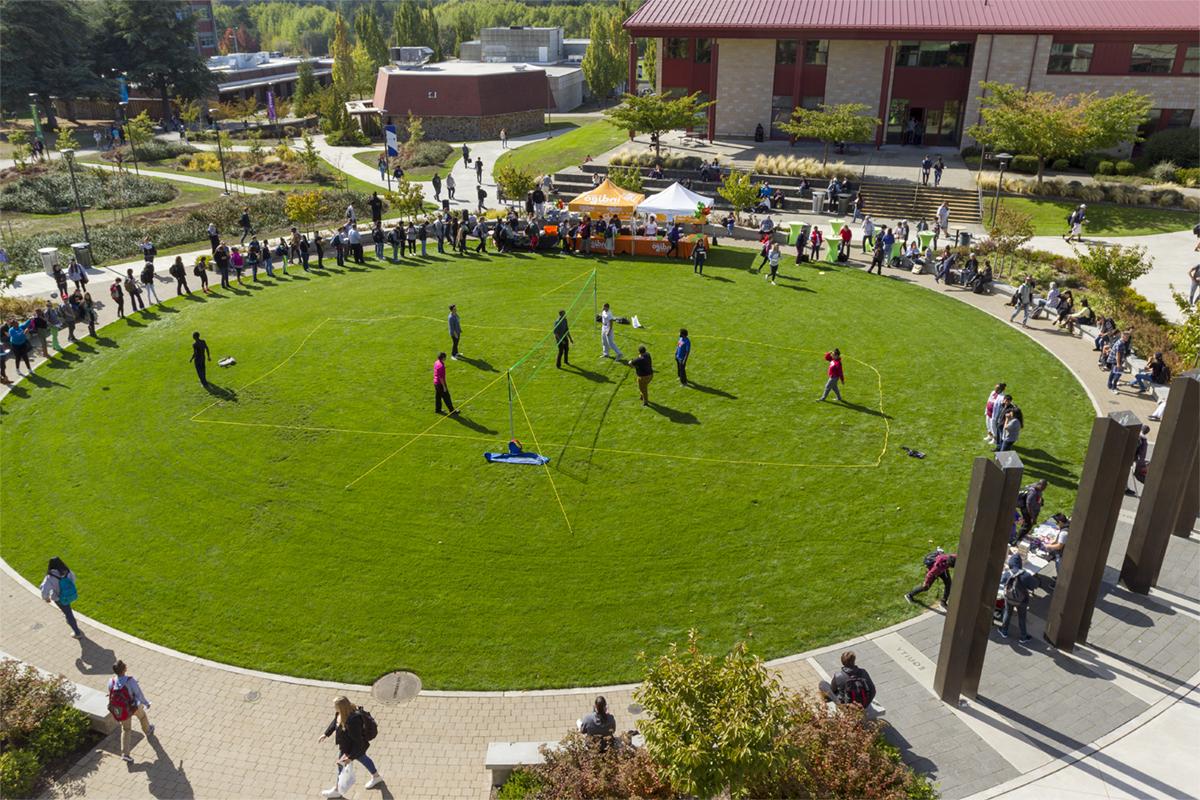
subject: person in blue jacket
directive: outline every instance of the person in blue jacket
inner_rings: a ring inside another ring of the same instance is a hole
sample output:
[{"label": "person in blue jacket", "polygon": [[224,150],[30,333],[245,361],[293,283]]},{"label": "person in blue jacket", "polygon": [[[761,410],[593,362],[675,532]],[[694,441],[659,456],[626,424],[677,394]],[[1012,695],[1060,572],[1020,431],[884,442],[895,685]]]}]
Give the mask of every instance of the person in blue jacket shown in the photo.
[{"label": "person in blue jacket", "polygon": [[686,368],[690,353],[691,345],[687,329],[681,329],[675,353],[678,377],[682,386],[688,386],[688,382],[686,372]]}]

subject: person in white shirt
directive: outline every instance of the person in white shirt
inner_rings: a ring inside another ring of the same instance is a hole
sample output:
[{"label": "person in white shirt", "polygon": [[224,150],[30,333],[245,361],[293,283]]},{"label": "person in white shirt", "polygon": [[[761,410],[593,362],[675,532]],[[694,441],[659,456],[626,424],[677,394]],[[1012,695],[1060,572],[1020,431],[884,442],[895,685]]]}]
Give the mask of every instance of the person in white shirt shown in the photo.
[{"label": "person in white shirt", "polygon": [[136,716],[147,738],[154,732],[154,726],[149,723],[145,710],[149,708],[151,704],[146,698],[138,682],[131,676],[127,675],[127,667],[123,661],[118,660],[113,667],[114,677],[109,680],[108,689],[111,704],[113,694],[117,692],[127,694],[133,706],[132,713],[120,722],[121,728],[120,742],[122,759],[128,762],[133,762],[130,752],[130,741],[132,737],[132,718]]},{"label": "person in white shirt", "polygon": [[943,202],[937,210],[937,215],[938,223],[943,232],[948,232],[948,226],[950,210],[949,207],[948,202]]},{"label": "person in white shirt", "polygon": [[998,383],[987,399],[985,407],[985,422],[986,440],[990,443],[995,443],[995,439],[993,433],[995,427],[994,422],[994,412],[1001,407],[1006,389],[1006,383]]},{"label": "person in white shirt", "polygon": [[614,340],[613,333],[613,328],[614,316],[610,310],[609,304],[605,302],[601,315],[601,323],[602,345],[603,351],[601,357],[605,358],[609,357],[610,349],[614,352],[617,359],[623,359],[623,353],[617,346]]},{"label": "person in white shirt", "polygon": [[348,221],[351,225],[355,225],[357,221],[356,212],[352,204],[348,204],[346,211],[346,216]]},{"label": "person in white shirt", "polygon": [[657,225],[655,216],[651,216],[648,221],[645,228],[645,235],[649,237],[653,237],[657,235]]}]

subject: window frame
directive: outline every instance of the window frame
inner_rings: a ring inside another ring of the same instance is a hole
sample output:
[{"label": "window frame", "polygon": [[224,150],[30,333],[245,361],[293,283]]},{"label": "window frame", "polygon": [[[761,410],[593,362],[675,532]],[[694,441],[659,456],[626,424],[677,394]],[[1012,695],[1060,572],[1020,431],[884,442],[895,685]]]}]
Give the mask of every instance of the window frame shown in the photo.
[{"label": "window frame", "polygon": [[[1154,74],[1159,75],[1172,73],[1178,54],[1179,45],[1175,43],[1135,43],[1131,45],[1129,72],[1133,74]],[[1142,57],[1141,63],[1137,54],[1138,48],[1170,48],[1170,56],[1151,57]],[[1165,69],[1154,69],[1155,64],[1164,62]]]},{"label": "window frame", "polygon": [[[1162,123],[1163,129],[1180,128],[1190,128],[1195,115],[1195,109],[1163,109],[1163,115],[1166,121]],[[1186,114],[1186,118],[1179,123],[1175,123],[1175,117],[1180,114]]]},{"label": "window frame", "polygon": [[973,43],[966,40],[929,39],[931,40],[902,40],[897,45],[894,58],[894,67],[901,67],[931,69],[944,68],[969,69],[973,56]]},{"label": "window frame", "polygon": [[[803,63],[807,66],[828,66],[828,52],[830,39],[810,39],[805,41],[804,46]],[[812,60],[810,60],[810,51],[812,54]]]},{"label": "window frame", "polygon": [[[1186,75],[1195,75],[1200,74],[1200,45],[1187,45],[1184,51],[1181,67],[1181,74]],[[1189,70],[1189,62],[1192,64]]]},{"label": "window frame", "polygon": [[[664,58],[668,60],[689,60],[691,52],[690,41],[687,37],[667,37],[664,41]],[[674,55],[672,50],[675,50],[677,45],[682,45],[682,55]]]},{"label": "window frame", "polygon": [[[1095,42],[1052,42],[1047,68],[1047,74],[1086,74],[1090,72],[1095,53]],[[1065,68],[1055,68],[1055,59],[1065,60]],[[1075,64],[1081,60],[1085,62],[1083,69],[1074,69]],[[1060,52],[1055,52],[1056,48],[1070,48],[1070,52],[1066,53]],[[1088,49],[1086,56],[1080,54],[1078,48],[1083,47]]]},{"label": "window frame", "polygon": [[[775,66],[795,65],[796,61],[799,41],[794,39],[777,39],[775,53]],[[781,49],[783,54],[785,60],[781,60]]]},{"label": "window frame", "polygon": [[[693,56],[693,63],[711,63],[713,43],[714,39],[702,37],[694,39]],[[704,43],[703,50],[701,44]]]}]

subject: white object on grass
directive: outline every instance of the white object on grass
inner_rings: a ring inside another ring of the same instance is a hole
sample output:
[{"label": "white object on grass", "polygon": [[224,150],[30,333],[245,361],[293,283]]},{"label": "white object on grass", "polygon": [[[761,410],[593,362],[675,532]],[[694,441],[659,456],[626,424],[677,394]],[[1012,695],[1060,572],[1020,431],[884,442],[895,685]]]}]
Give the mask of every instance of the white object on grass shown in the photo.
[{"label": "white object on grass", "polygon": [[641,328],[643,327],[638,319],[637,315],[633,315],[632,320],[632,326],[635,328]]},{"label": "white object on grass", "polygon": [[236,364],[236,360],[232,357],[226,357],[218,360],[218,365],[222,367],[228,367]]}]

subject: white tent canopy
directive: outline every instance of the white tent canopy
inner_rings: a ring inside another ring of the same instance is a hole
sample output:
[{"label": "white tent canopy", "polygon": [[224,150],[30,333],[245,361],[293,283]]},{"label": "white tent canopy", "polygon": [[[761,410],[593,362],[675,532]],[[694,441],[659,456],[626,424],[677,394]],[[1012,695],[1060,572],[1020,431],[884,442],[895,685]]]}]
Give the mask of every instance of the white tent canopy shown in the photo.
[{"label": "white tent canopy", "polygon": [[688,217],[695,216],[698,205],[702,204],[708,207],[712,207],[714,202],[713,198],[700,195],[686,188],[677,181],[663,191],[648,197],[638,205],[636,209],[639,214],[646,214],[663,215],[669,218],[676,217]]}]

